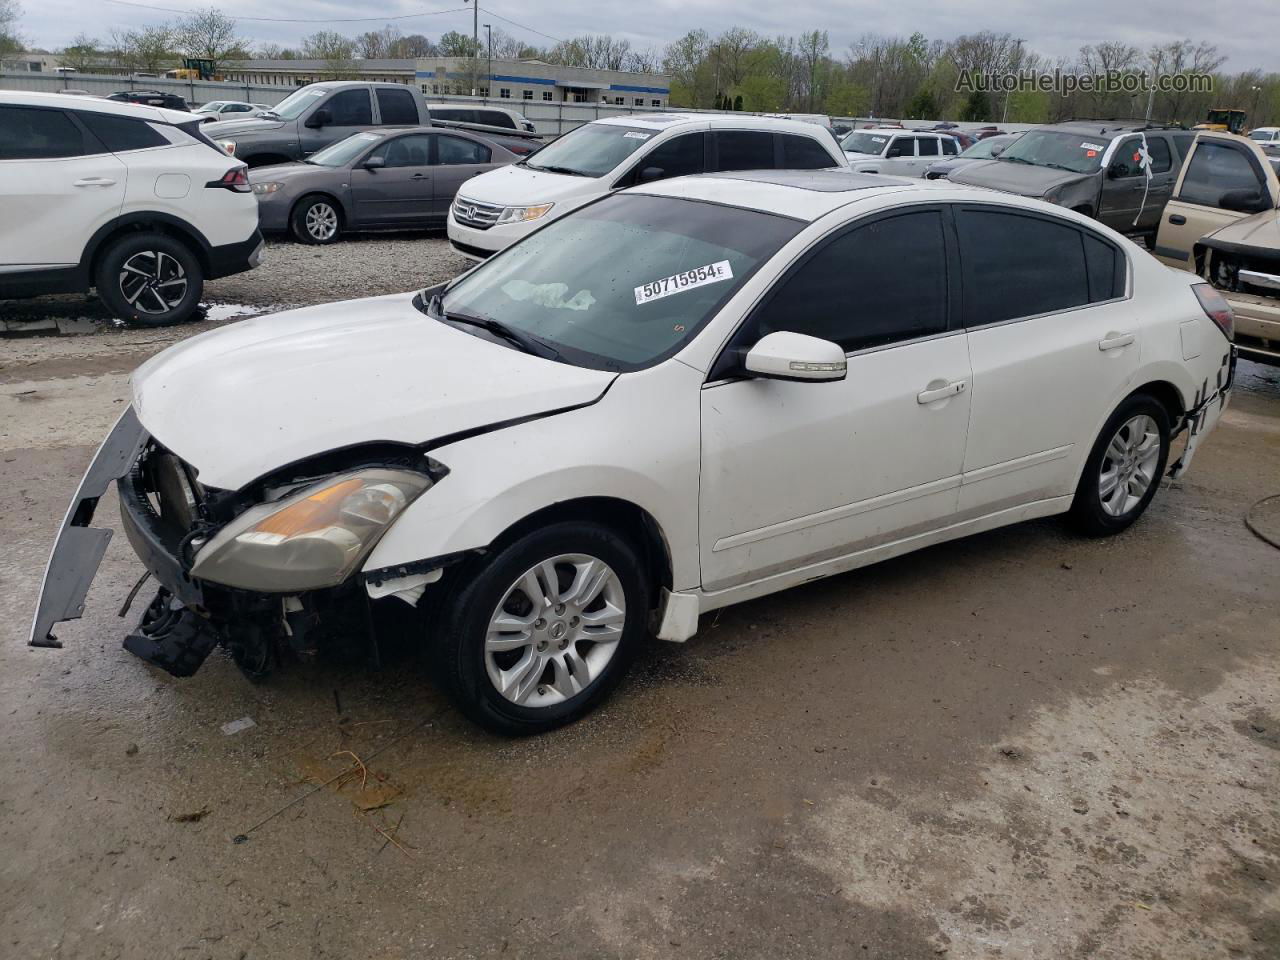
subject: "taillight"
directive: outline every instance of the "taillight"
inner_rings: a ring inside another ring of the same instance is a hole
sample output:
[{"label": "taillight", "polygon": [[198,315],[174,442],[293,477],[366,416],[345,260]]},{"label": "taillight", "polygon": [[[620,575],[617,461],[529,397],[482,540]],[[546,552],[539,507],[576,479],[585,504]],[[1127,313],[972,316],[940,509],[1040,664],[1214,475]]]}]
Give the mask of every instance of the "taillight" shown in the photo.
[{"label": "taillight", "polygon": [[229,170],[218,180],[208,182],[205,187],[214,188],[221,188],[241,193],[250,193],[252,189],[247,174],[247,168],[242,166]]},{"label": "taillight", "polygon": [[1217,326],[1229,341],[1233,339],[1234,316],[1233,311],[1228,301],[1215,289],[1207,283],[1198,283],[1193,285],[1192,289],[1205,313]]}]

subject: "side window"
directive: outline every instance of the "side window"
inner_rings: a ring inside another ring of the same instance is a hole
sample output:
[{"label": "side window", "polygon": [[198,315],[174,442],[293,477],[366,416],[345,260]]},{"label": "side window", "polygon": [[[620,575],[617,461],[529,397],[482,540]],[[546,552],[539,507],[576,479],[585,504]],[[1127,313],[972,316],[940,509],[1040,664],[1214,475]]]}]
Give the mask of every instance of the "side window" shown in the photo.
[{"label": "side window", "polygon": [[933,209],[889,217],[853,229],[827,242],[782,283],[751,321],[755,339],[776,331],[795,331],[839,343],[848,352],[941,332],[946,329],[947,299],[945,245],[941,213]]},{"label": "side window", "polygon": [[787,134],[780,134],[783,157],[782,166],[786,169],[821,169],[837,166],[836,160],[815,140],[809,137]]},{"label": "side window", "polygon": [[939,143],[938,138],[927,137],[917,138],[918,156],[940,156]]},{"label": "side window", "polygon": [[941,140],[942,151],[943,155],[950,156],[955,156],[959,154],[960,150],[959,145],[954,138],[948,137]]},{"label": "side window", "polygon": [[376,92],[381,118],[381,123],[385,125],[416,125],[419,119],[417,106],[412,93],[406,89],[377,88]]},{"label": "side window", "polygon": [[1261,187],[1260,179],[1244,153],[1232,146],[1212,141],[1201,140],[1195,147],[1184,175],[1178,199],[1197,204],[1219,207],[1224,193],[1234,191],[1258,191]]},{"label": "side window", "polygon": [[248,112],[254,108],[246,104],[230,104],[223,108],[222,112],[233,113]]},{"label": "side window", "polygon": [[1188,132],[1175,132],[1170,135],[1178,152],[1180,158],[1179,163],[1185,162],[1187,156],[1190,152],[1196,134]]},{"label": "side window", "polygon": [[1118,146],[1114,155],[1108,171],[1109,175],[1115,178],[1128,178],[1142,175],[1139,152],[1141,145],[1141,139],[1137,137],[1130,137],[1123,140]]},{"label": "side window", "polygon": [[490,111],[478,111],[480,122],[493,126],[515,129],[516,125],[513,119],[507,113],[500,111],[492,110]]},{"label": "side window", "polygon": [[896,137],[889,146],[885,154],[885,158],[912,157],[915,155],[914,150],[914,138],[905,137]]},{"label": "side window", "polygon": [[1091,302],[1081,231],[1073,226],[1023,214],[958,208],[956,218],[962,270],[963,316],[966,326],[976,326],[1069,309]]},{"label": "side window", "polygon": [[1153,136],[1147,138],[1148,149],[1152,162],[1152,173],[1167,173],[1172,167],[1172,158],[1168,143],[1163,137]]},{"label": "side window", "polygon": [[96,145],[87,150],[81,129],[61,110],[0,106],[0,160],[56,159],[78,156],[101,151]]},{"label": "side window", "polygon": [[437,135],[437,163],[441,165],[476,164],[489,163],[491,152],[489,148],[476,141],[448,135]]},{"label": "side window", "polygon": [[655,167],[662,169],[664,178],[696,174],[704,172],[705,167],[704,152],[704,136],[701,132],[678,136],[659,145],[646,155],[641,158],[635,167],[632,176],[628,178],[631,182],[638,182],[639,175],[644,169]]},{"label": "side window", "polygon": [[1087,232],[1083,232],[1083,238],[1090,297],[1090,302],[1099,302],[1123,296],[1125,279],[1123,257],[1114,246]]},{"label": "side window", "polygon": [[115,153],[168,145],[168,139],[145,121],[113,115],[83,112],[78,114],[80,119],[105,146],[109,150]]},{"label": "side window", "polygon": [[331,124],[337,126],[372,125],[372,114],[370,97],[367,89],[352,89],[339,92],[331,97],[324,105],[332,117]]},{"label": "side window", "polygon": [[758,131],[719,131],[714,134],[718,152],[717,171],[727,171],[775,168],[773,133]]},{"label": "side window", "polygon": [[419,135],[397,137],[378,149],[375,154],[383,156],[387,167],[401,167],[424,166],[430,164],[430,135]]}]

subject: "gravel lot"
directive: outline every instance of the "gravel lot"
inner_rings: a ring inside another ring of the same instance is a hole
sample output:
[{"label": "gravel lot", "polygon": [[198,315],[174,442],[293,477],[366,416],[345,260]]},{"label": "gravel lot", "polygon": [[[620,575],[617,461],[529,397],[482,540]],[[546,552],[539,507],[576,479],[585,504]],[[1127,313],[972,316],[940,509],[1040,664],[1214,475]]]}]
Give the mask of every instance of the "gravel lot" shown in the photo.
[{"label": "gravel lot", "polygon": [[[1235,398],[1184,480],[1163,489],[1143,521],[1116,539],[1079,540],[1054,521],[1033,522],[942,546],[710,615],[688,645],[651,644],[611,702],[578,725],[534,740],[506,741],[483,735],[445,707],[418,658],[404,657],[383,669],[323,662],[299,666],[254,687],[221,655],[186,682],[151,670],[119,647],[128,624],[115,613],[140,570],[122,536],[113,540],[82,620],[59,629],[65,650],[32,650],[23,645],[51,538],[94,448],[128,396],[128,372],[163,346],[244,313],[416,288],[466,269],[438,236],[379,237],[322,249],[274,243],[264,269],[209,285],[210,317],[186,327],[5,340],[0,348],[0,937],[4,958],[188,958],[206,960],[457,958],[1027,958],[1280,958],[1280,557],[1241,524],[1248,505],[1280,488],[1280,371],[1242,363]],[[314,789],[350,762],[361,756],[387,805],[363,811],[352,786]],[[84,297],[22,303],[31,318],[85,316]],[[221,727],[246,716],[256,725],[230,735]],[[109,521],[116,508],[109,493],[98,514]],[[1262,519],[1280,533],[1280,509]]]}]

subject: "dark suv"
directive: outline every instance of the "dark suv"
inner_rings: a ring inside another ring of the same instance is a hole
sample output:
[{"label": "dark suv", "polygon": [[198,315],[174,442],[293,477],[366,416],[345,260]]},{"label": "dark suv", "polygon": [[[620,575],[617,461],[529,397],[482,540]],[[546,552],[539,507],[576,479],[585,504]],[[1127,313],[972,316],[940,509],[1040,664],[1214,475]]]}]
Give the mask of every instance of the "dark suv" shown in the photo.
[{"label": "dark suv", "polygon": [[[948,175],[951,181],[1037,198],[1084,213],[1121,232],[1141,234],[1151,242],[1195,133],[1163,125],[1144,125],[1141,121],[1075,120],[1029,130],[1006,148],[996,159],[971,164]],[[1149,184],[1139,161],[1144,137],[1151,160],[1152,177]]]},{"label": "dark suv", "polygon": [[147,105],[162,108],[189,112],[189,106],[184,98],[178,95],[154,90],[132,90],[116,92],[105,98],[114,101]]}]

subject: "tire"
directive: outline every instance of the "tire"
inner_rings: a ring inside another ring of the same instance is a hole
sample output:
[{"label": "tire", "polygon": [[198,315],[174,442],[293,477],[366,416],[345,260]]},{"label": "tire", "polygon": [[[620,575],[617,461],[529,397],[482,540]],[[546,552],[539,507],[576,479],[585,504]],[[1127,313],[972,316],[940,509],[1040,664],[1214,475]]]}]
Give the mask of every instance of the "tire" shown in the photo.
[{"label": "tire", "polygon": [[1141,516],[1155,495],[1166,466],[1170,447],[1170,422],[1164,406],[1149,395],[1137,394],[1125,400],[1107,420],[1088,457],[1072,503],[1070,519],[1079,531],[1091,537],[1117,534],[1127,528]]},{"label": "tire", "polygon": [[202,298],[204,275],[200,262],[189,244],[169,235],[156,232],[130,233],[108,243],[99,257],[94,272],[94,283],[99,297],[114,315],[128,322],[151,327],[182,322],[190,318]]},{"label": "tire", "polygon": [[331,198],[319,195],[311,195],[302,198],[294,207],[290,217],[290,229],[292,234],[299,242],[320,245],[330,244],[336,242],[342,231],[342,217],[339,204]]},{"label": "tire", "polygon": [[[649,587],[643,565],[632,545],[609,529],[591,522],[560,522],[530,533],[485,559],[458,571],[453,582],[461,586],[438,618],[434,657],[445,689],[458,708],[473,721],[492,732],[515,736],[542,733],[572,722],[599,704],[621,679],[644,636],[649,609]],[[555,597],[546,586],[549,560],[556,575]],[[586,603],[574,604],[574,594],[586,596]]]}]

